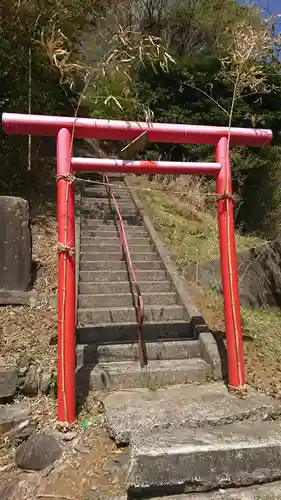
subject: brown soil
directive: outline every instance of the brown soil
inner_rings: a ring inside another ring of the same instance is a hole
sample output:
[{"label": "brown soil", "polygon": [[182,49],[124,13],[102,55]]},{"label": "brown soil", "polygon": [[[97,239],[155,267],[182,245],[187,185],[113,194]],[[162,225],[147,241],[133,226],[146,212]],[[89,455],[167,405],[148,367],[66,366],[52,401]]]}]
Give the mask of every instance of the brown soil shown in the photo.
[{"label": "brown soil", "polygon": [[[63,500],[67,499],[88,500],[123,495],[124,491],[127,450],[117,449],[102,426],[103,415],[100,406],[90,395],[78,417],[78,422],[73,429],[77,437],[69,443],[63,441],[64,455],[53,469],[41,472],[19,471],[14,464],[14,457],[16,450],[10,441],[9,434],[5,434],[0,441],[0,465],[1,487],[6,486],[6,493],[0,493],[1,499],[10,500],[34,500],[38,498],[45,500],[50,499]],[[0,308],[1,335],[0,340],[0,364],[15,366],[19,355],[25,354],[44,369],[56,372],[57,362],[57,347],[50,344],[50,340],[57,332],[57,319],[56,310],[42,302],[40,305],[20,307],[11,306]],[[52,295],[56,293],[57,287],[57,226],[55,217],[50,215],[46,217],[37,217],[32,225],[33,257],[37,264],[37,271],[33,289],[41,294]],[[19,398],[30,403],[30,420],[36,421],[38,432],[48,432],[56,428],[57,401],[51,397],[39,395],[35,398]],[[82,421],[88,419],[93,423],[86,430],[82,430]]]},{"label": "brown soil", "polygon": [[[34,500],[38,498],[45,500],[52,498],[59,500],[90,500],[108,498],[125,495],[125,477],[127,466],[127,449],[118,449],[115,444],[110,440],[106,431],[102,428],[103,416],[97,403],[92,401],[89,414],[80,415],[78,423],[72,430],[76,435],[72,442],[61,442],[64,450],[62,458],[52,467],[40,472],[21,471],[13,466],[14,449],[10,447],[10,456],[6,463],[7,470],[3,467],[1,478],[1,483],[8,491],[8,496],[0,496],[6,500]],[[83,431],[81,422],[91,419],[91,424]],[[49,426],[44,426],[42,430],[47,431]]]}]

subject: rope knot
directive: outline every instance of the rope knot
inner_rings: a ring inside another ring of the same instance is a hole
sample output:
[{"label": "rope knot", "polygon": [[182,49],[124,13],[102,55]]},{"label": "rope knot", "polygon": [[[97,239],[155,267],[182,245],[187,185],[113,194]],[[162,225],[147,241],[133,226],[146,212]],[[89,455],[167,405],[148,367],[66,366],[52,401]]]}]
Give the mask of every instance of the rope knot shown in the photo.
[{"label": "rope knot", "polygon": [[71,184],[75,182],[76,178],[74,174],[68,173],[66,174],[60,174],[56,175],[56,180],[57,182],[62,179],[68,180],[70,183]]},{"label": "rope knot", "polygon": [[243,399],[247,396],[248,392],[247,387],[245,386],[236,387],[229,385],[228,384],[228,389],[229,393],[234,395],[242,399]]},{"label": "rope knot", "polygon": [[60,242],[58,244],[58,253],[65,253],[67,256],[72,257],[75,255],[75,248],[67,246]]},{"label": "rope knot", "polygon": [[226,191],[224,191],[224,193],[220,195],[217,196],[217,200],[219,201],[220,200],[224,200],[228,199],[233,201],[235,203],[237,200],[236,196],[231,193],[230,193]]}]

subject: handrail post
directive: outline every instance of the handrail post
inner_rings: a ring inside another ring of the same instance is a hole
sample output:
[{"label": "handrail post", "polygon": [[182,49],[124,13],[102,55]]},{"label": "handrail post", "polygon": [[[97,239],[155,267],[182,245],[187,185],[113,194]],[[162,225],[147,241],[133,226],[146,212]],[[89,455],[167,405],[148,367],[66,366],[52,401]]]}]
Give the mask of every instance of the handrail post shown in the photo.
[{"label": "handrail post", "polygon": [[75,378],[75,348],[76,344],[75,337],[75,315],[76,302],[75,297],[76,293],[75,284],[75,236],[74,185],[70,177],[71,171],[72,139],[71,132],[66,129],[62,129],[58,132],[57,139],[57,201],[58,223],[58,330],[58,420],[70,424],[76,421]]},{"label": "handrail post", "polygon": [[229,386],[229,390],[234,392],[241,393],[245,392],[245,377],[244,366],[243,345],[238,282],[236,256],[235,237],[233,207],[231,174],[230,163],[230,157],[228,149],[228,141],[227,137],[222,137],[219,141],[216,148],[216,159],[222,166],[217,178],[217,191],[218,199],[217,204],[221,271],[224,302],[224,309],[227,349]]}]

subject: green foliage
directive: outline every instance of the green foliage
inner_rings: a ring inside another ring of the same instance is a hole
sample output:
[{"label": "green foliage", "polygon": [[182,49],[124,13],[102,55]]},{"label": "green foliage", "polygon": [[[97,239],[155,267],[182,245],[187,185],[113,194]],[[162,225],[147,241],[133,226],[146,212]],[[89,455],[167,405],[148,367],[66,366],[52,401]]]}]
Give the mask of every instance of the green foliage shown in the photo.
[{"label": "green foliage", "polygon": [[[80,93],[82,109],[87,109],[90,116],[108,118],[143,119],[174,123],[227,125],[233,97],[233,84],[222,63],[232,51],[235,31],[241,22],[258,30],[265,27],[264,21],[257,8],[242,6],[234,0],[204,0],[176,1],[171,8],[166,0],[156,0],[150,5],[131,0],[128,9],[115,0],[102,1],[80,0],[26,0],[18,3],[5,0],[1,3],[0,31],[0,106],[5,111],[27,112],[29,90],[29,56],[31,50],[32,84],[32,113],[74,114]],[[280,102],[281,92],[280,62],[273,49],[272,54],[258,60],[268,91],[253,92],[246,85],[236,98],[232,126],[272,128],[274,135],[274,149],[235,148],[232,152],[232,167],[235,187],[242,199],[237,214],[238,224],[248,230],[259,230],[272,237],[278,231],[279,211],[280,136],[281,120]],[[14,191],[21,185],[35,181],[37,173],[41,175],[50,163],[53,169],[54,142],[32,139],[32,174],[27,171],[28,143],[27,137],[7,136],[0,132],[1,148],[0,187],[5,193]],[[145,157],[175,160],[212,160],[214,156],[213,148],[205,145],[182,145],[156,144],[145,150]],[[259,215],[258,225],[252,221],[251,208]],[[82,46],[77,48],[77,40],[82,40]],[[170,54],[176,59],[175,65]]]},{"label": "green foliage", "polygon": [[[51,60],[52,49],[56,42],[56,38],[59,28],[65,37],[70,36],[74,40],[73,34],[86,14],[91,2],[87,0],[66,0],[58,2],[51,0],[27,0],[19,2],[4,0],[1,2],[0,31],[0,107],[2,111],[28,113],[30,50],[31,52],[31,65],[32,81],[31,85],[32,107],[32,113],[51,114],[65,114],[70,112],[70,104],[64,88],[60,85],[60,73]],[[32,175],[27,175],[28,141],[27,137],[7,136],[0,131],[1,150],[0,155],[0,188],[2,192],[13,193],[30,178],[48,166],[49,149],[52,158],[54,148],[50,149],[49,142],[33,139],[32,144]]]},{"label": "green foliage", "polygon": [[[278,180],[281,168],[280,143],[281,114],[278,110],[281,96],[281,87],[280,64],[274,57],[265,59],[261,58],[259,62],[264,80],[264,88],[257,92],[253,92],[246,87],[236,99],[232,121],[232,126],[269,128],[273,130],[275,148],[236,148],[232,150],[232,169],[235,186],[241,198],[237,212],[236,219],[239,226],[250,232],[257,231],[271,237],[278,233],[280,226],[280,184]],[[229,116],[233,98],[233,84],[226,78],[222,78],[222,64],[220,54],[223,47],[211,46],[206,46],[202,53],[178,57],[176,66],[170,69],[169,74],[165,74],[159,69],[156,74],[146,70],[141,70],[135,83],[135,91],[139,98],[148,104],[152,110],[156,121],[176,123],[228,126]],[[215,158],[213,147],[192,145],[157,145],[150,147],[149,154],[154,158],[194,161],[204,160],[211,161]],[[236,22],[242,15],[251,16],[251,22],[258,23],[263,27],[263,22],[258,16],[256,11],[248,11],[237,7]],[[213,17],[209,15],[208,32],[217,33],[217,25]],[[231,10],[229,18],[227,13],[221,20],[227,33],[228,24],[234,22]],[[252,216],[257,213],[257,218]]]}]

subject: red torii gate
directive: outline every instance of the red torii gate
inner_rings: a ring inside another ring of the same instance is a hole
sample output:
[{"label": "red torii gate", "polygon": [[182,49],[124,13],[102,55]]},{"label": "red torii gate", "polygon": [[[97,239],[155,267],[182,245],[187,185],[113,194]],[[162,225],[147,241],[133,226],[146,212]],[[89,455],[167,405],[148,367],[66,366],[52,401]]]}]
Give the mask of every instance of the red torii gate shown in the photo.
[{"label": "red torii gate", "polygon": [[[38,115],[28,115],[13,113],[3,113],[2,118],[3,129],[6,133],[57,137],[57,154],[58,238],[59,246],[58,269],[58,421],[73,423],[76,419],[75,380],[75,312],[76,307],[75,294],[75,225],[73,177],[76,171],[91,172],[110,172],[160,174],[186,174],[216,176],[217,182],[217,197],[221,271],[224,302],[228,364],[229,388],[239,394],[244,390],[245,381],[243,347],[238,284],[236,258],[232,189],[229,146],[270,146],[273,133],[269,130],[220,127],[120,121]],[[109,159],[73,158],[72,153],[73,137],[112,140],[132,141],[145,132],[149,142],[212,144],[216,150],[216,163],[206,163],[113,160]]]}]

